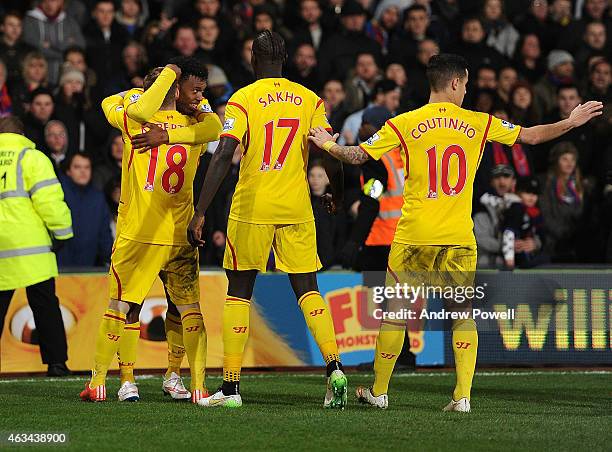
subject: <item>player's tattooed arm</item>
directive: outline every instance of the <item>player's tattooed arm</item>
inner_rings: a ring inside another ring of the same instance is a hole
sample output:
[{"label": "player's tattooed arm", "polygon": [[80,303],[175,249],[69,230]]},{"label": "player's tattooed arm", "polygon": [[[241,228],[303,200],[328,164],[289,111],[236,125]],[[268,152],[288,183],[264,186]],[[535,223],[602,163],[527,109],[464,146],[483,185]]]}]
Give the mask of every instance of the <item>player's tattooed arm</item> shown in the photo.
[{"label": "player's tattooed arm", "polygon": [[359,165],[370,159],[370,156],[357,146],[342,146],[334,143],[338,137],[338,133],[333,136],[322,127],[318,127],[310,130],[309,140],[310,140],[318,147],[325,150],[338,159],[349,164]]},{"label": "player's tattooed arm", "polygon": [[204,214],[211,203],[230,167],[234,153],[240,142],[233,138],[225,136],[221,138],[219,145],[212,158],[209,166],[193,217],[188,227],[187,233],[188,241],[193,247],[205,245],[202,239],[202,229],[204,222]]},{"label": "player's tattooed arm", "polygon": [[595,101],[589,101],[584,104],[579,105],[573,109],[568,118],[562,120],[552,124],[539,125],[521,129],[517,142],[535,145],[552,140],[564,134],[574,128],[581,126],[593,118],[602,114],[603,103]]}]

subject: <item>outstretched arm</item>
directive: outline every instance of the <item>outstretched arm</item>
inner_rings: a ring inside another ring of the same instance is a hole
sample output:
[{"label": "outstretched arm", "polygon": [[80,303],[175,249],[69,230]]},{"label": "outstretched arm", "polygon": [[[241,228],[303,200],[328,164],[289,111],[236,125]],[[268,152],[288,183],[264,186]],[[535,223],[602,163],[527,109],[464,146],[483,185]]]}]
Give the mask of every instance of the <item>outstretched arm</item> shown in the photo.
[{"label": "outstretched arm", "polygon": [[317,146],[330,154],[340,160],[347,163],[357,165],[362,164],[371,157],[358,146],[341,146],[335,143],[335,141],[338,137],[338,133],[333,136],[322,127],[318,127],[310,130],[309,140],[313,142]]},{"label": "outstretched arm", "polygon": [[127,116],[136,121],[142,123],[148,121],[160,108],[168,91],[176,79],[180,78],[181,72],[179,67],[173,64],[167,64],[150,87],[134,102],[127,105],[126,110]]},{"label": "outstretched arm", "polygon": [[194,215],[189,225],[187,233],[188,239],[192,246],[201,246],[205,243],[201,238],[203,223],[204,225],[204,214],[211,203],[230,167],[233,155],[240,141],[230,137],[225,136],[221,138],[219,145],[212,158],[204,181],[203,187],[200,193],[198,202],[196,206]]},{"label": "outstretched arm", "polygon": [[574,108],[569,117],[552,124],[540,125],[521,129],[517,142],[520,142],[533,145],[538,144],[552,140],[566,133],[572,129],[581,126],[593,118],[602,114],[603,103],[595,101],[589,101]]}]

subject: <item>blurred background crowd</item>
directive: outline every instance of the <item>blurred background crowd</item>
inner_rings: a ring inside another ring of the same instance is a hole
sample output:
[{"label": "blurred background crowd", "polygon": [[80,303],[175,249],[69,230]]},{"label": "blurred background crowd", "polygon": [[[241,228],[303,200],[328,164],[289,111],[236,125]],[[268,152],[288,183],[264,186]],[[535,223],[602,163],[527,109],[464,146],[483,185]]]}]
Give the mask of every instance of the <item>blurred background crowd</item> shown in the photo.
[{"label": "blurred background crowd", "polygon": [[[286,77],[316,91],[324,101],[331,124],[343,144],[356,144],[368,138],[386,119],[425,104],[430,96],[424,70],[430,57],[440,52],[456,52],[469,60],[470,84],[464,107],[489,113],[524,127],[565,118],[581,101],[596,100],[605,102],[604,115],[553,142],[537,146],[487,144],[474,189],[473,213],[481,267],[507,268],[562,264],[601,264],[612,261],[612,73],[611,66],[612,0],[591,0],[187,0],[4,0],[0,5],[0,116],[20,115],[28,136],[52,160],[73,216],[74,238],[58,252],[58,264],[64,268],[103,266],[110,260],[119,197],[123,142],[120,134],[108,125],[99,106],[103,97],[141,85],[148,70],[178,55],[198,57],[210,67],[206,96],[222,120],[227,100],[238,89],[255,80],[250,64],[252,36],[263,29],[272,29],[286,38],[288,53]],[[370,243],[375,247],[391,237],[382,223],[395,215],[394,200],[404,178],[395,178],[392,161],[377,180],[383,180],[387,201],[378,200],[378,220],[362,221],[365,210],[364,174],[377,170],[345,166],[345,200],[338,214],[331,216],[318,203],[329,185],[319,159],[311,159],[308,175],[317,225],[319,253],[324,266],[364,269],[363,249]],[[241,161],[239,152],[206,218],[206,245],[201,252],[201,265],[218,267],[222,261],[227,216]],[[216,143],[211,143],[200,165],[196,186],[197,194]]]}]

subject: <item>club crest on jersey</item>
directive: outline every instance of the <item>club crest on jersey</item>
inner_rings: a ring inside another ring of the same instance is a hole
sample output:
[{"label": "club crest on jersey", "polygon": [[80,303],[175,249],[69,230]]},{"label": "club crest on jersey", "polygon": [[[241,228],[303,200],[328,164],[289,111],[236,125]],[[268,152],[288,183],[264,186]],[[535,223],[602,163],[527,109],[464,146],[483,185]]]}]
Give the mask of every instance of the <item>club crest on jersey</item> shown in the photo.
[{"label": "club crest on jersey", "polygon": [[223,131],[228,131],[233,129],[234,127],[235,122],[235,118],[226,118],[225,123],[224,121]]},{"label": "club crest on jersey", "polygon": [[135,103],[141,96],[141,95],[137,93],[133,93],[130,97],[129,99],[131,103]]},{"label": "club crest on jersey", "polygon": [[516,126],[513,124],[505,120],[502,120],[501,123],[501,125],[509,130],[513,130]]},{"label": "club crest on jersey", "polygon": [[119,111],[123,110],[123,106],[117,106],[115,110],[118,111]]},{"label": "club crest on jersey", "polygon": [[376,133],[370,137],[366,142],[366,144],[372,146],[376,141],[380,140],[380,135],[379,137],[378,133]]},{"label": "club crest on jersey", "polygon": [[206,113],[212,113],[212,109],[210,105],[208,104],[202,104],[200,107],[200,111]]}]

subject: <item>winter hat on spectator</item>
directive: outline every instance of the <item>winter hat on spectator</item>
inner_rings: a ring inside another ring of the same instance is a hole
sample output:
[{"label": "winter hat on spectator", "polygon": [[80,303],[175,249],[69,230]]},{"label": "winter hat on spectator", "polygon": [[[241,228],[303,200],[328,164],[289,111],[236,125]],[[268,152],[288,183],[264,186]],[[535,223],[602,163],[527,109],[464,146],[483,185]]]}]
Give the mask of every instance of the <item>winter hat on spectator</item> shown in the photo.
[{"label": "winter hat on spectator", "polygon": [[499,164],[494,167],[491,172],[491,177],[494,178],[500,176],[514,177],[515,173],[512,167],[508,165],[504,164]]},{"label": "winter hat on spectator", "polygon": [[540,190],[539,183],[537,178],[533,176],[526,176],[518,179],[516,187],[516,193],[522,192],[526,193],[539,194]]},{"label": "winter hat on spectator", "polygon": [[377,130],[381,128],[388,119],[392,118],[392,114],[384,107],[380,106],[375,106],[366,109],[363,114],[362,123],[369,124],[373,126]]},{"label": "winter hat on spectator", "polygon": [[547,63],[548,70],[552,70],[556,67],[562,64],[567,63],[574,63],[574,59],[572,55],[568,52],[564,50],[552,50],[548,56]]},{"label": "winter hat on spectator", "polygon": [[61,86],[70,81],[80,81],[83,85],[85,82],[85,78],[83,73],[71,66],[65,66],[60,78],[59,85]]},{"label": "winter hat on spectator", "polygon": [[361,4],[352,0],[347,1],[342,8],[340,15],[342,17],[352,16],[359,15],[366,15],[366,11]]},{"label": "winter hat on spectator", "polygon": [[227,84],[228,80],[223,70],[219,67],[215,65],[209,65],[208,84],[210,86],[223,86]]}]

